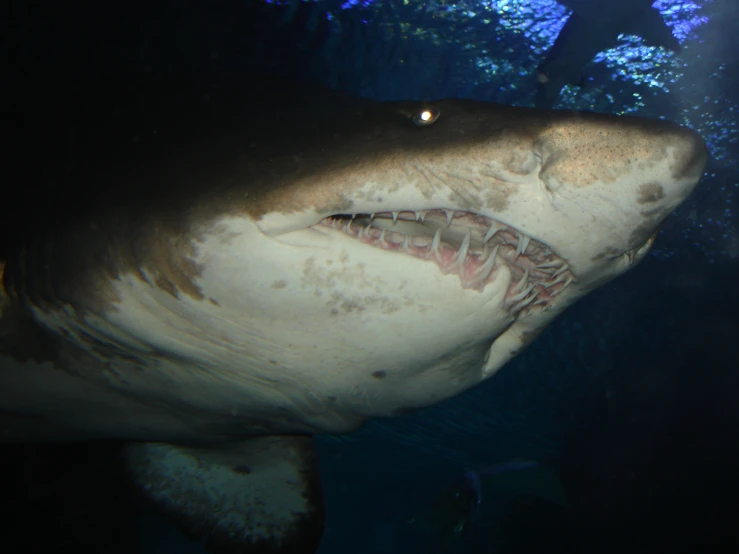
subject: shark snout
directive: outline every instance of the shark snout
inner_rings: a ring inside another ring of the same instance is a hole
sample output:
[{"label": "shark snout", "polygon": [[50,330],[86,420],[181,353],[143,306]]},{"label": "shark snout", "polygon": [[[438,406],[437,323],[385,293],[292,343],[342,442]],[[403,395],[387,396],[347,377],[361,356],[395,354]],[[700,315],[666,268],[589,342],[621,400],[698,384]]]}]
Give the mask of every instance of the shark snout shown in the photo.
[{"label": "shark snout", "polygon": [[533,220],[530,225],[533,236],[546,237],[552,249],[558,252],[580,276],[591,275],[596,280],[602,275],[609,260],[626,259],[632,261],[640,259],[647,253],[662,223],[692,192],[702,176],[708,157],[705,143],[696,132],[667,122],[625,117],[605,117],[592,114],[563,114],[546,127],[535,142],[534,149],[540,162],[539,181],[548,198],[547,207],[542,209],[541,220],[550,222],[546,227]]},{"label": "shark snout", "polygon": [[[692,184],[693,188],[704,172],[708,159],[708,150],[705,143],[698,133],[692,130],[680,127],[674,129],[674,136],[672,150],[673,163],[671,165],[671,169],[672,177],[676,183],[685,183]],[[692,186],[688,192],[692,191]]]},{"label": "shark snout", "polygon": [[636,164],[632,173],[627,174],[624,185],[636,203],[631,208],[648,220],[655,221],[655,230],[666,216],[677,207],[693,192],[705,170],[708,158],[708,151],[705,143],[698,133],[692,130],[667,124],[654,127],[653,134],[641,139],[652,146],[648,156],[650,163]]},{"label": "shark snout", "polygon": [[592,120],[589,114],[577,114],[553,124],[536,143],[542,158],[540,178],[546,187],[554,196],[561,195],[580,199],[581,207],[605,210],[603,203],[624,212],[642,212],[646,209],[672,210],[692,192],[704,171],[708,156],[707,148],[702,138],[695,131],[662,121],[649,121],[626,117],[609,119],[605,122]]}]

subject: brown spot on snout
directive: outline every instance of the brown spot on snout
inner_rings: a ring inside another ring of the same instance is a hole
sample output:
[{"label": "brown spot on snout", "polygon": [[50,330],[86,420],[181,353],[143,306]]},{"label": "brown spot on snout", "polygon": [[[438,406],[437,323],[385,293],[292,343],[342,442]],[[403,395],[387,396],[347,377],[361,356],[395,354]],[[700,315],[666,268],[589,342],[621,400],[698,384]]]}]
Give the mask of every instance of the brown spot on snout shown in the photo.
[{"label": "brown spot on snout", "polygon": [[644,204],[657,202],[665,197],[665,193],[663,187],[656,183],[650,183],[639,186],[639,196],[637,200],[638,204]]}]

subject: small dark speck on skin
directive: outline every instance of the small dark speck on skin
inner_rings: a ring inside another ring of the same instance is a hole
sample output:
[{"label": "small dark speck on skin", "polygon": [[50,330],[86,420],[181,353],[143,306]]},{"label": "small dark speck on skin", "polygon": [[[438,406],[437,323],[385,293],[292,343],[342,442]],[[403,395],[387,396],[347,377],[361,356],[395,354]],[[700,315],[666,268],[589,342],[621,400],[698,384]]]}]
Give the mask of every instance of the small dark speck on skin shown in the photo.
[{"label": "small dark speck on skin", "polygon": [[282,289],[286,288],[287,284],[288,283],[284,280],[280,280],[273,282],[271,286],[274,289]]},{"label": "small dark speck on skin", "polygon": [[214,305],[220,307],[220,305],[217,300],[213,299],[214,298],[209,298],[209,301]]},{"label": "small dark speck on skin", "polygon": [[248,475],[252,472],[251,468],[248,466],[235,466],[237,467],[233,467],[233,471],[236,473]]},{"label": "small dark speck on skin", "polygon": [[372,377],[379,380],[384,378],[388,375],[387,374],[386,372],[382,370],[379,370],[372,373]]}]

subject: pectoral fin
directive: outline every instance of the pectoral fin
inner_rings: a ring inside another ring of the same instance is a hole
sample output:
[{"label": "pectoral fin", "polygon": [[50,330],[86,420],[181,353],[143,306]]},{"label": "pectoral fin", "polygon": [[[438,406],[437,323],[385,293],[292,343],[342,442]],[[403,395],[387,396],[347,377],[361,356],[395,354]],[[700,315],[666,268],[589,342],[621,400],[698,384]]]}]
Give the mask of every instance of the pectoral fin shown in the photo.
[{"label": "pectoral fin", "polygon": [[207,448],[182,446],[162,443],[135,443],[127,446],[125,452],[129,471],[137,485],[156,506],[175,521],[186,535],[195,540],[204,540],[209,551],[215,554],[237,554],[268,553],[313,554],[318,548],[324,525],[324,512],[321,488],[312,439],[308,437],[265,437]]}]

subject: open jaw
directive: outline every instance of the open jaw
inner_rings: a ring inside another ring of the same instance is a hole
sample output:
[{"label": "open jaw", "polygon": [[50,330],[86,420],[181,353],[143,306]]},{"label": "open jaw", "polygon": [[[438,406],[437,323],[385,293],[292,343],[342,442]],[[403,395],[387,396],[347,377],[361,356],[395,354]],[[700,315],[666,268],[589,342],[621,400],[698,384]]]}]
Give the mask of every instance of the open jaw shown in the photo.
[{"label": "open jaw", "polygon": [[496,278],[496,273],[503,263],[509,268],[512,278],[505,297],[505,309],[516,315],[525,310],[545,310],[554,302],[555,298],[573,282],[574,278],[566,262],[544,244],[499,221],[476,213],[449,209],[435,209],[424,211],[379,212],[372,214],[337,214],[323,219],[318,225],[332,228],[374,247],[399,252],[435,263],[444,274],[455,274],[459,276],[463,288],[481,291]]}]

